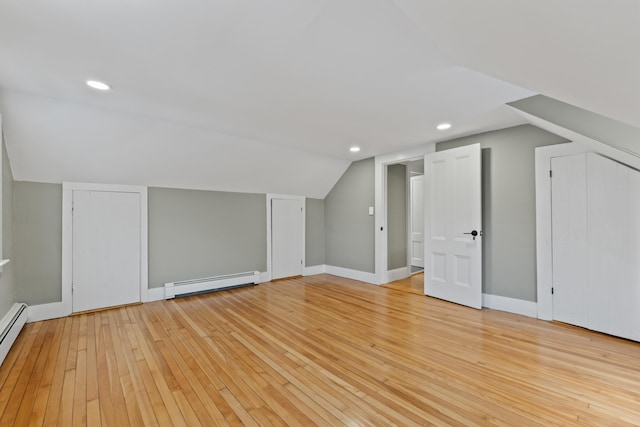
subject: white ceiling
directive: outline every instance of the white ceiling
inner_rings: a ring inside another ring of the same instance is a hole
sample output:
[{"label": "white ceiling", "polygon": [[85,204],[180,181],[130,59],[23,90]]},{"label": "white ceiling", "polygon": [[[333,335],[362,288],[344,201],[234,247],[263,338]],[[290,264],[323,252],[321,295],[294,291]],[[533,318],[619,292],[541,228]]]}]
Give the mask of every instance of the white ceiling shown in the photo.
[{"label": "white ceiling", "polygon": [[[534,2],[451,0],[219,0],[200,2],[76,0],[44,1],[0,0],[0,105],[11,164],[16,179],[50,182],[82,181],[241,191],[291,193],[323,198],[351,161],[421,144],[522,123],[522,119],[503,104],[539,92],[636,125],[639,116],[638,55],[631,54],[638,43],[638,1],[540,1]],[[103,80],[114,86],[110,93],[99,93],[83,86],[87,78]],[[446,120],[454,124],[450,131],[438,132],[434,125]],[[355,143],[363,148],[356,156],[347,150]]]},{"label": "white ceiling", "polygon": [[524,1],[502,0],[393,0],[441,52],[456,63],[590,111],[636,126],[640,126],[640,0],[546,0]]}]

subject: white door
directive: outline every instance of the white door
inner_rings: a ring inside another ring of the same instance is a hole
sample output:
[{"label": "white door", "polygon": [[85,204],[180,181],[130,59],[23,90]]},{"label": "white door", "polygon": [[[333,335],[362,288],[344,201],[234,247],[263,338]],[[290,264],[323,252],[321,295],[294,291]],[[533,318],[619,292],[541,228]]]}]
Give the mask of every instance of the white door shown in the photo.
[{"label": "white door", "polygon": [[640,341],[640,172],[610,159],[589,152],[587,159],[588,240],[587,244],[589,261],[588,265],[589,283],[588,328],[617,336]]},{"label": "white door", "polygon": [[572,324],[586,326],[587,322],[587,298],[586,287],[588,282],[587,225],[587,160],[586,153],[575,155],[551,158],[552,181],[552,217],[553,297],[553,319]]},{"label": "white door", "polygon": [[640,341],[640,234],[640,172],[634,169],[593,153],[552,158],[552,233],[553,255],[553,311],[554,319],[629,339]]},{"label": "white door", "polygon": [[426,190],[425,209],[427,213],[425,221],[425,294],[431,296],[475,308],[482,308],[482,257],[481,216],[481,151],[479,143],[467,146],[443,151],[427,155],[425,159],[425,168]]},{"label": "white door", "polygon": [[424,267],[424,205],[424,175],[412,176],[410,180],[410,221],[411,263],[412,266]]},{"label": "white door", "polygon": [[141,281],[140,262],[141,251],[140,194],[136,193],[97,191],[82,191],[74,190],[73,194],[72,293],[73,311],[77,312],[132,303],[140,301],[140,285]]},{"label": "white door", "polygon": [[271,202],[272,275],[272,279],[277,279],[281,278],[302,275],[302,270],[303,239],[302,232],[303,216],[302,203],[300,200],[287,199],[279,199],[273,198]]}]

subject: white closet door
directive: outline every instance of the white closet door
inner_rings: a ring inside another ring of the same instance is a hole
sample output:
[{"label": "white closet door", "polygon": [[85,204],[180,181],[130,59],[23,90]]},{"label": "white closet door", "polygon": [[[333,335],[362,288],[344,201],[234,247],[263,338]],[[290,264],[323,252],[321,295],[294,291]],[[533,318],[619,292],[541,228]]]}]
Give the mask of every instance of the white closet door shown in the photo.
[{"label": "white closet door", "polygon": [[587,158],[585,153],[576,155],[553,158],[551,162],[551,167],[553,172],[552,185],[552,202],[553,286],[553,313],[554,319],[571,324],[586,326],[587,322],[587,296],[586,289],[588,281],[588,264],[587,243],[588,230],[587,221]]},{"label": "white closet door", "polygon": [[[481,217],[481,151],[479,143],[467,146],[443,151],[431,154],[425,157],[425,174],[427,193],[425,208],[427,212],[425,224],[425,294],[460,304],[481,309],[482,301],[482,258]],[[476,234],[474,239],[471,233]]]},{"label": "white closet door", "polygon": [[302,275],[302,270],[303,239],[302,232],[302,203],[300,200],[286,199],[277,199],[273,198],[271,202],[272,252],[272,279],[277,279],[281,278]]},{"label": "white closet door", "polygon": [[588,224],[589,230],[588,247],[589,291],[590,303],[588,307],[588,328],[606,333],[636,340],[640,339],[640,172],[601,156],[591,153],[587,157],[588,179]]},{"label": "white closet door", "polygon": [[73,311],[77,312],[131,303],[140,302],[140,250],[141,246],[140,195],[136,193],[97,191],[77,191],[73,192],[73,264],[72,269]]},{"label": "white closet door", "polygon": [[590,153],[552,159],[552,206],[553,260],[553,313],[555,319],[609,334],[640,341],[640,172],[599,155]]}]

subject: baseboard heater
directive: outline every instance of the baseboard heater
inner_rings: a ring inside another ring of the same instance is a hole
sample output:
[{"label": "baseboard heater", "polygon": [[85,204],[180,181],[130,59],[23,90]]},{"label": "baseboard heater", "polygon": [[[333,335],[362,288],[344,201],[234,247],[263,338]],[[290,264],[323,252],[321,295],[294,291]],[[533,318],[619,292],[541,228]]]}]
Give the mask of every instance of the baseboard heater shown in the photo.
[{"label": "baseboard heater", "polygon": [[11,347],[17,338],[27,320],[28,314],[27,305],[23,303],[15,303],[1,321],[0,326],[0,365],[2,364]]},{"label": "baseboard heater", "polygon": [[259,271],[252,271],[227,275],[198,279],[167,283],[164,285],[165,293],[165,299],[170,299],[179,296],[186,296],[218,290],[227,289],[256,284],[259,283],[260,275]]}]

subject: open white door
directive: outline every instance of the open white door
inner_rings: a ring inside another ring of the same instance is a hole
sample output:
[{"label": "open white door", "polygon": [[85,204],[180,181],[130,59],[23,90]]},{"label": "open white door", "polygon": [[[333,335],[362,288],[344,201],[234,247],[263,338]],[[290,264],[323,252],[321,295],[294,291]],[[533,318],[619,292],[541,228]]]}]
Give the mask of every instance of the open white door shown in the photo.
[{"label": "open white door", "polygon": [[482,305],[481,178],[481,151],[479,143],[467,146],[443,151],[431,154],[425,157],[426,196],[425,201],[426,214],[425,220],[425,294],[438,298],[479,309]]}]

